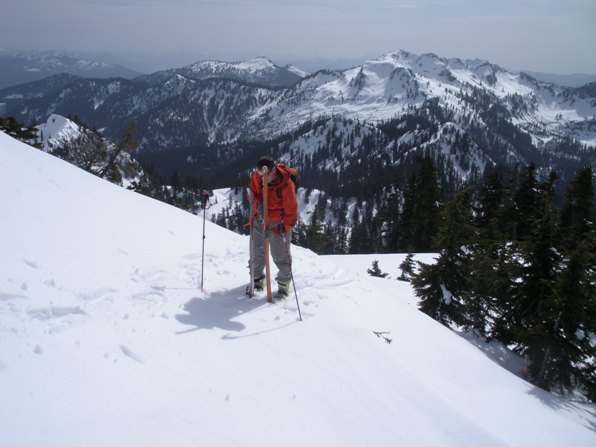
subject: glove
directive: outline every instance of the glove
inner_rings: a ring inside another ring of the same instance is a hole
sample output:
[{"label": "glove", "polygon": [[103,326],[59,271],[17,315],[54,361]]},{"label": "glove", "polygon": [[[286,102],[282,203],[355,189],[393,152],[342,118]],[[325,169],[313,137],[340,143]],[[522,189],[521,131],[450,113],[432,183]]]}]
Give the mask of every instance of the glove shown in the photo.
[{"label": "glove", "polygon": [[282,237],[286,235],[287,233],[285,226],[283,223],[279,223],[274,229],[274,233]]}]

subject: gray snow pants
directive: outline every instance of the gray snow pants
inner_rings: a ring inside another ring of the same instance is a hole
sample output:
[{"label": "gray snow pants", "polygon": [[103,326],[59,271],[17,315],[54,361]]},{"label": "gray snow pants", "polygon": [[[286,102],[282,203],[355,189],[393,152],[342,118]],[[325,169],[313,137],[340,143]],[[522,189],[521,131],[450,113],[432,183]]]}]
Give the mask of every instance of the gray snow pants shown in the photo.
[{"label": "gray snow pants", "polygon": [[[264,232],[262,220],[255,220],[253,230],[253,268],[254,278],[263,277],[265,268],[265,240],[268,240],[273,261],[278,269],[276,281],[289,281],[291,278],[291,259],[290,250],[291,234],[289,233],[282,237],[274,234],[273,230],[269,228]],[[270,227],[276,227],[278,223],[273,221]]]}]

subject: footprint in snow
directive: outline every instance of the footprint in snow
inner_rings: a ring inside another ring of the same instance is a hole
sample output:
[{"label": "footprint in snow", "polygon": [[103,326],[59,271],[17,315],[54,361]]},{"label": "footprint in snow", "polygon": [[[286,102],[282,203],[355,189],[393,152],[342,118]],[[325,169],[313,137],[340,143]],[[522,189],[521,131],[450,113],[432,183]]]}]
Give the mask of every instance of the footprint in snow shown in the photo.
[{"label": "footprint in snow", "polygon": [[121,351],[122,351],[124,355],[137,362],[141,364],[145,364],[145,359],[141,356],[133,351],[131,349],[124,345],[120,345]]},{"label": "footprint in snow", "polygon": [[24,258],[23,261],[25,264],[32,268],[36,268],[35,269],[39,268],[39,265],[35,262],[29,259]]},{"label": "footprint in snow", "polygon": [[[5,301],[22,299],[26,299],[28,297],[26,296],[21,294],[5,293],[1,293],[0,291],[0,301]],[[25,290],[27,289],[22,289]]]},{"label": "footprint in snow", "polygon": [[39,320],[50,320],[58,318],[65,317],[73,315],[78,316],[87,316],[87,313],[79,307],[54,307],[34,309],[29,311],[28,314],[33,318]]}]

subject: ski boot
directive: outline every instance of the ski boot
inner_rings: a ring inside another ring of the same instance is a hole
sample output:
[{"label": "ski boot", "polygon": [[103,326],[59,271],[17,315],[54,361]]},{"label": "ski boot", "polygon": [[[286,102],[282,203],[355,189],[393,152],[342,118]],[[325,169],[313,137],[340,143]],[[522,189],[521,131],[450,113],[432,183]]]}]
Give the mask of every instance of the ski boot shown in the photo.
[{"label": "ski boot", "polygon": [[[263,291],[264,282],[265,276],[260,276],[262,277],[255,278],[253,281],[253,288],[254,292],[259,292]],[[250,296],[250,286],[247,286],[246,290],[246,294]]]},{"label": "ski boot", "polygon": [[287,298],[289,294],[290,280],[286,280],[288,281],[278,281],[278,288],[277,292],[274,297],[277,300],[282,300]]}]

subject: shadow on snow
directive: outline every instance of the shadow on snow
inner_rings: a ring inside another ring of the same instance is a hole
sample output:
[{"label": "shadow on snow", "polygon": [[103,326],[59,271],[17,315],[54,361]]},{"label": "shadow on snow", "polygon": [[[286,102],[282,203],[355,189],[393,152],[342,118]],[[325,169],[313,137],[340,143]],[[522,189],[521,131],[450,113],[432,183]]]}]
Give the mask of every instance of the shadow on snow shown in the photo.
[{"label": "shadow on snow", "polygon": [[176,319],[184,325],[193,326],[192,328],[178,332],[179,335],[201,329],[213,329],[217,328],[222,330],[239,332],[245,329],[245,325],[232,319],[238,316],[244,314],[266,304],[266,300],[258,299],[248,299],[245,293],[245,285],[235,289],[214,293],[202,298],[197,297],[193,298],[184,305],[185,314],[176,315]]}]

